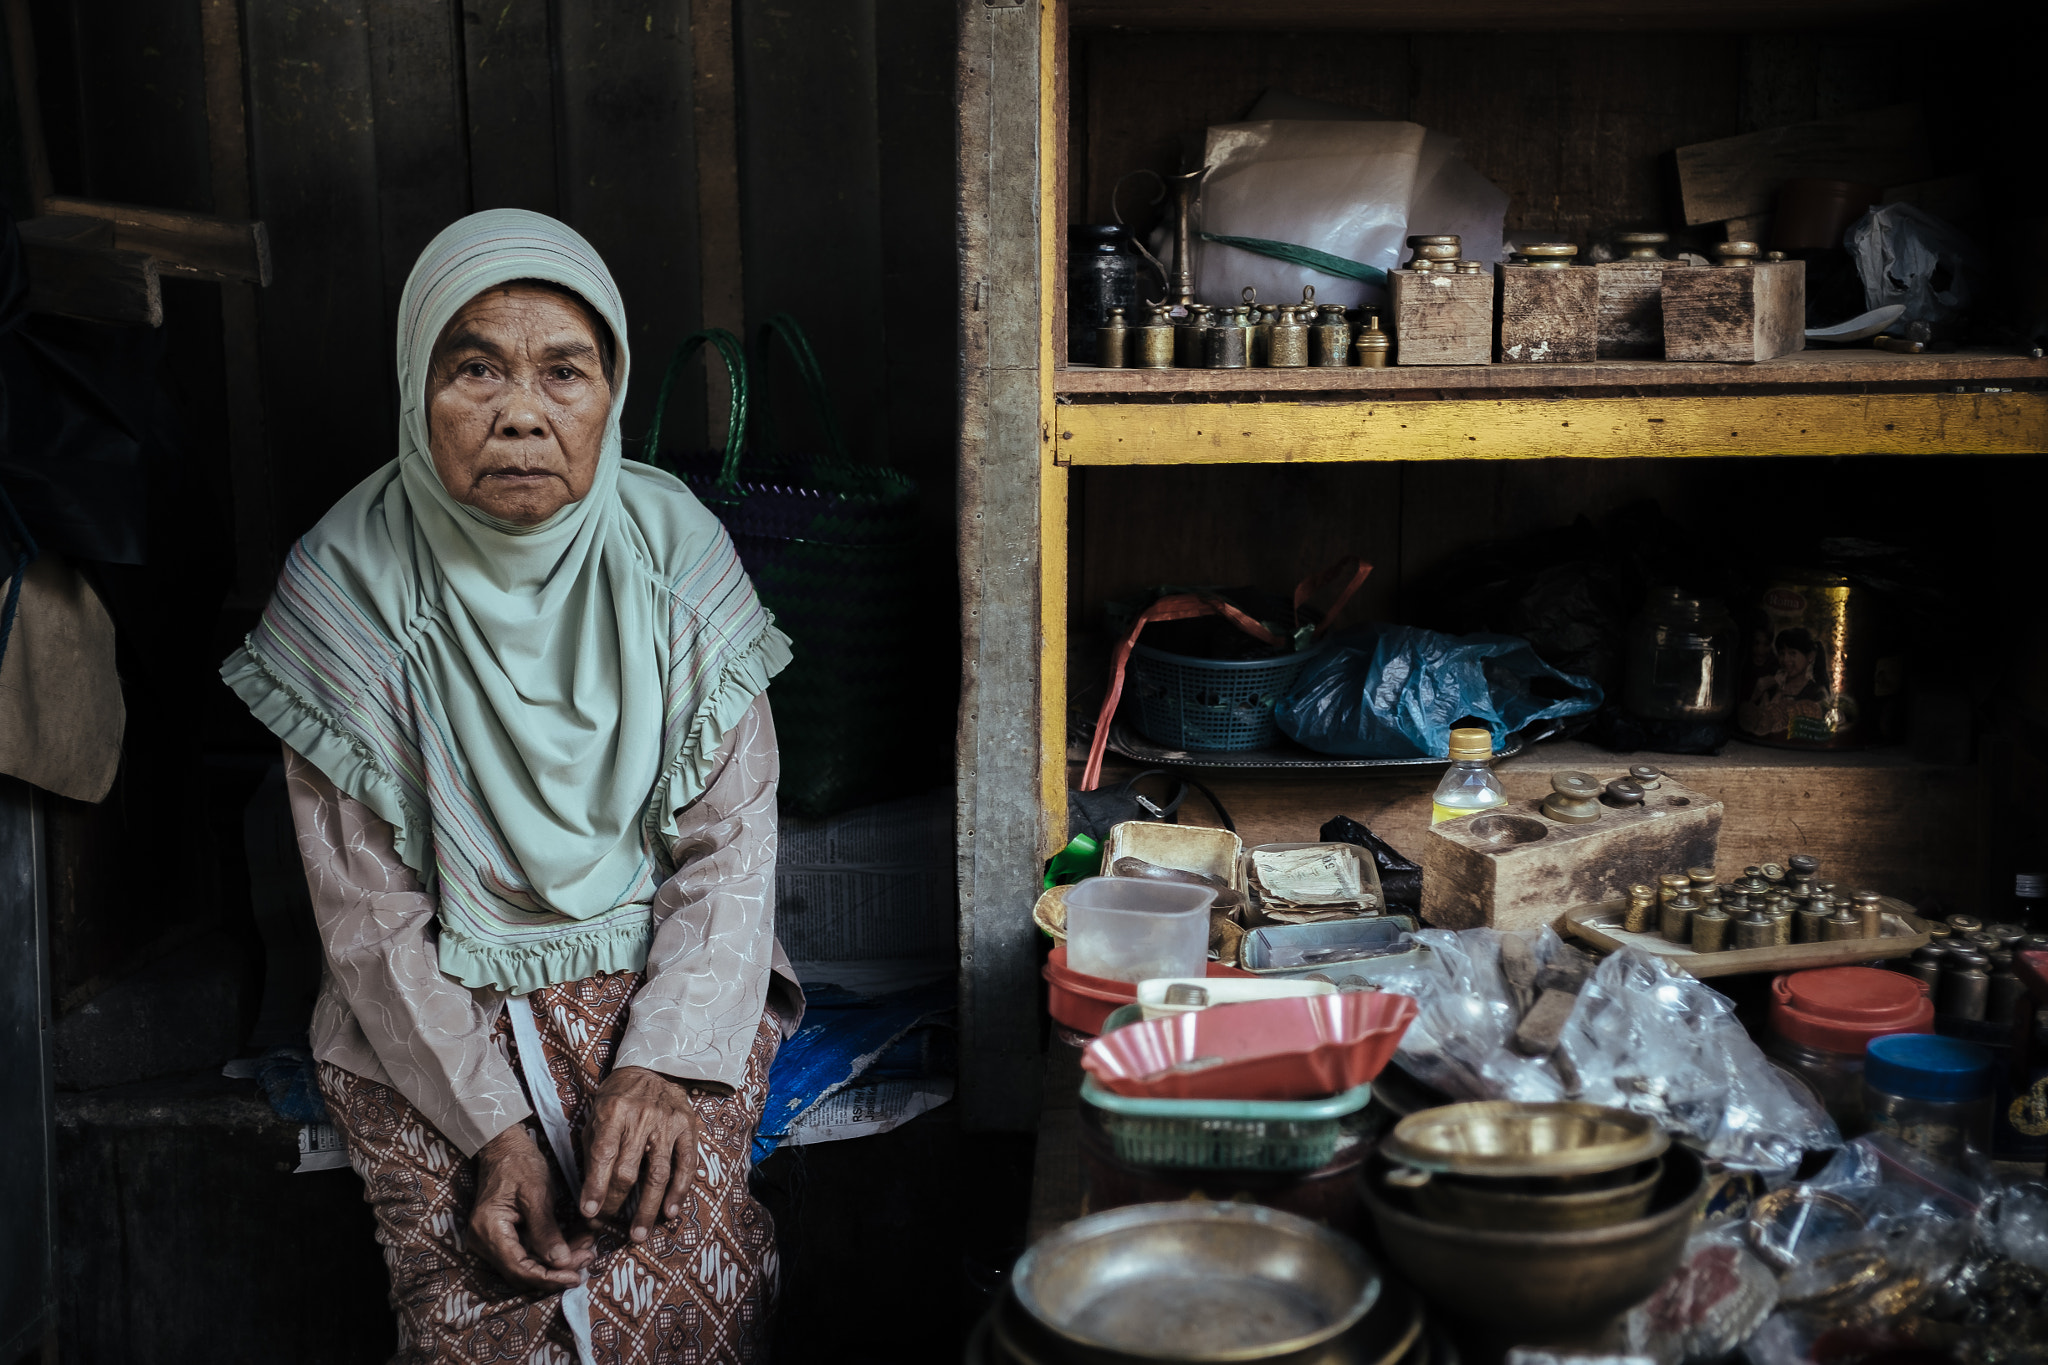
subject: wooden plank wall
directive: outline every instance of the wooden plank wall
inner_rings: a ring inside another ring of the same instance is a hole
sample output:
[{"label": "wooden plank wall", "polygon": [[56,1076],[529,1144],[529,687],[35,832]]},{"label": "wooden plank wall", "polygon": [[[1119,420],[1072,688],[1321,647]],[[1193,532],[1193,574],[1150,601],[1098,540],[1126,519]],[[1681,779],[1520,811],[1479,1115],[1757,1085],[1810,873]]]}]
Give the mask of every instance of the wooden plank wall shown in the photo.
[{"label": "wooden plank wall", "polygon": [[[1572,33],[1324,33],[1095,31],[1077,39],[1075,114],[1069,152],[1075,168],[1070,221],[1109,222],[1110,193],[1118,177],[1139,167],[1168,172],[1199,152],[1204,127],[1242,119],[1267,89],[1360,107],[1382,117],[1409,120],[1458,136],[1466,159],[1510,194],[1507,227],[1580,240],[1631,227],[1667,228],[1674,221],[1663,155],[1679,145],[1895,101],[1907,55],[1877,38],[1811,35]],[[1122,206],[1128,219],[1140,194],[1133,187]]]},{"label": "wooden plank wall", "polygon": [[[67,194],[266,219],[275,256],[274,284],[235,301],[211,284],[165,282],[164,369],[187,438],[150,571],[107,589],[160,631],[123,658],[135,744],[115,799],[102,808],[51,808],[60,999],[73,1006],[181,933],[200,932],[239,899],[239,777],[225,778],[218,830],[153,819],[152,812],[186,805],[205,752],[243,752],[266,763],[276,749],[216,682],[213,670],[261,605],[283,550],[346,491],[397,451],[392,349],[399,295],[420,249],[448,222],[474,209],[512,205],[557,215],[586,235],[609,262],[626,299],[636,363],[623,422],[630,437],[644,428],[670,349],[701,323],[701,273],[690,0],[319,0],[237,5],[234,0],[30,0],[54,188]],[[950,560],[955,392],[953,175],[955,7],[947,0],[845,5],[825,0],[709,0],[730,10],[737,83],[739,222],[749,320],[786,308],[809,327],[858,450],[919,477],[938,548],[930,610],[941,645],[953,612]],[[177,905],[122,893],[123,854],[142,852],[176,873]],[[943,781],[951,664],[935,667],[933,781]],[[703,390],[684,383],[676,429],[704,440]],[[240,356],[256,391],[235,409],[223,359]],[[240,555],[240,589],[216,612]]]}]

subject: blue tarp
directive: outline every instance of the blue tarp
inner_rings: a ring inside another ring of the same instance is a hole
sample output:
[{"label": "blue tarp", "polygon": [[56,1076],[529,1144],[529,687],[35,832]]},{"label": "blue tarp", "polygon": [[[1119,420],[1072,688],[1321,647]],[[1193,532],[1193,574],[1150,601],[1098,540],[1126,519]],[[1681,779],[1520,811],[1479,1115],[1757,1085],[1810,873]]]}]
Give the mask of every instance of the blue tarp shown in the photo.
[{"label": "blue tarp", "polygon": [[857,1080],[918,1025],[955,1008],[956,987],[948,980],[870,999],[835,987],[806,988],[807,1005],[801,1030],[781,1047],[771,1068],[769,1094],[755,1138],[753,1157],[757,1163],[775,1150],[796,1119],[822,1099]]}]

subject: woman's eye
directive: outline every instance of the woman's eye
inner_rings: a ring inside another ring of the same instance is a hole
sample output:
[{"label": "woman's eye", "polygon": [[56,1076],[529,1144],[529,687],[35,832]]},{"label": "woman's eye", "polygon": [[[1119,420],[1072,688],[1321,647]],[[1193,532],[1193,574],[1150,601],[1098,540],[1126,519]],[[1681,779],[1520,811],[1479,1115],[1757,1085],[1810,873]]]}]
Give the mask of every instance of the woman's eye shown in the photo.
[{"label": "woman's eye", "polygon": [[558,381],[571,381],[580,377],[572,367],[560,366],[555,369],[553,377]]},{"label": "woman's eye", "polygon": [[489,367],[484,362],[474,360],[463,365],[461,372],[467,377],[478,378],[488,378],[490,374]]}]

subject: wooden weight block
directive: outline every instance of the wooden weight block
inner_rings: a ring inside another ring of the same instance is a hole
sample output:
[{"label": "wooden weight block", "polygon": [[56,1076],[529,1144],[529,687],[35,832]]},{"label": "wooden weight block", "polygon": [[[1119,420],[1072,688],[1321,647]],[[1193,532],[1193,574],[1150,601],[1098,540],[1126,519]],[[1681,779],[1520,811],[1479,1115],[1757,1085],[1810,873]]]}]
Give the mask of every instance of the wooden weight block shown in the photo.
[{"label": "wooden weight block", "polygon": [[1594,268],[1598,276],[1598,358],[1661,358],[1664,354],[1663,291],[1666,270],[1693,268],[1688,263],[1677,260],[1631,258],[1599,263]]},{"label": "wooden weight block", "polygon": [[[1639,805],[1618,807],[1601,802],[1599,820],[1581,824],[1559,822],[1542,813],[1540,801],[1514,801],[1486,813],[1450,820],[1432,827],[1424,841],[1421,918],[1437,928],[1529,929],[1551,924],[1572,906],[1625,897],[1629,884],[1656,884],[1658,876],[1715,863],[1723,803],[1666,777]],[[1590,773],[1601,784],[1626,771]]]},{"label": "wooden weight block", "polygon": [[1580,266],[1530,266],[1509,264],[1496,270],[1496,358],[1503,363],[1591,362],[1597,357],[1599,275],[1596,268]]},{"label": "wooden weight block", "polygon": [[1464,274],[1432,271],[1395,270],[1390,272],[1395,363],[1402,366],[1487,364],[1492,360],[1494,283],[1487,273]]},{"label": "wooden weight block", "polygon": [[1668,272],[1664,281],[1663,304],[1664,355],[1667,360],[1755,362],[1800,351],[1804,346],[1805,310],[1804,261],[1791,260],[1738,266],[1699,267]]}]

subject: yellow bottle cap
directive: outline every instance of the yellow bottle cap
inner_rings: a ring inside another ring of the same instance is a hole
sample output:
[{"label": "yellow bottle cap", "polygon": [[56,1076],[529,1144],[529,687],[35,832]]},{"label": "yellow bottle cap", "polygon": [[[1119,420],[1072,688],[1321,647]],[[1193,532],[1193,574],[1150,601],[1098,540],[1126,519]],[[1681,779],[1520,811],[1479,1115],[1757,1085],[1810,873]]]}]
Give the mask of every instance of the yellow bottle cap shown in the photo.
[{"label": "yellow bottle cap", "polygon": [[1453,761],[1483,760],[1491,757],[1493,752],[1490,731],[1483,728],[1461,728],[1451,730],[1449,740],[1449,758]]}]

